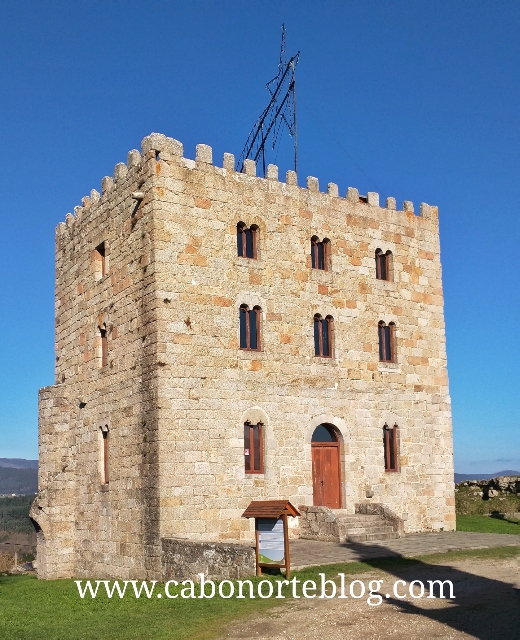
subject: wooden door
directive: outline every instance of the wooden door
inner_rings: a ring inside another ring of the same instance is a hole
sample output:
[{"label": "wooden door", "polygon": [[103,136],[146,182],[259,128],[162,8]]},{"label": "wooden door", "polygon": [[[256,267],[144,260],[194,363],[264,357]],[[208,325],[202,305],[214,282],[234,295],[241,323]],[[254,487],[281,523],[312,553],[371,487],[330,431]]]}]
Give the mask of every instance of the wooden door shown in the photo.
[{"label": "wooden door", "polygon": [[326,506],[330,508],[341,508],[341,492],[339,450],[339,442],[331,442],[329,443],[312,443],[311,447],[312,453],[313,495],[313,502],[314,506]]}]

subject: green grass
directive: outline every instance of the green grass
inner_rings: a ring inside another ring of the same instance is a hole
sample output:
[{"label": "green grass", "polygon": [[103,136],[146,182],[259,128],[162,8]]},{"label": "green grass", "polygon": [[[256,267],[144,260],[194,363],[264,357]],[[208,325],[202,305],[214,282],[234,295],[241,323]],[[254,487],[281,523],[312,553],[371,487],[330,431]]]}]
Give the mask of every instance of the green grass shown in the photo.
[{"label": "green grass", "polygon": [[[115,595],[110,601],[104,592],[95,599],[80,599],[76,586],[72,580],[40,581],[32,576],[0,576],[0,637],[12,640],[101,640],[116,638],[120,640],[142,639],[195,640],[214,638],[225,626],[238,618],[262,612],[291,601],[271,598],[250,600],[222,599],[218,597],[211,599],[152,599],[132,597],[121,599]],[[520,557],[520,546],[508,546],[502,548],[470,550],[412,558],[397,558],[375,559],[369,561],[312,567],[293,573],[299,580],[318,580],[320,571],[333,579],[339,572],[351,575],[375,570],[388,572],[408,566],[419,569],[428,564],[448,563],[453,560],[469,558],[479,559]],[[262,579],[277,580],[265,575]]]},{"label": "green grass", "polygon": [[121,599],[116,595],[109,600],[101,587],[97,599],[80,599],[75,582],[71,580],[41,581],[32,576],[0,576],[0,637],[12,640],[100,640],[117,638],[119,640],[151,638],[159,640],[196,639],[212,638],[217,630],[233,619],[266,609],[280,602],[276,600],[222,599],[218,597],[211,599],[177,599],[173,600],[142,597],[138,600],[134,596]]},{"label": "green grass", "polygon": [[516,534],[520,535],[520,521],[501,519],[479,515],[457,515],[457,531],[476,532],[491,533],[512,534]]}]

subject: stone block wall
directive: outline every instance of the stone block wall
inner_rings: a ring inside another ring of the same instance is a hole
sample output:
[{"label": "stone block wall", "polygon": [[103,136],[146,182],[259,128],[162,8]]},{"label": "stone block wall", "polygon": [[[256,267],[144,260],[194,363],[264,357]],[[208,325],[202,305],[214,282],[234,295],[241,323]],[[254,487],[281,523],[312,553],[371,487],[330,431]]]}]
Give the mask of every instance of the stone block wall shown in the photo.
[{"label": "stone block wall", "polygon": [[300,506],[299,508],[301,515],[299,526],[299,536],[302,538],[322,541],[339,542],[339,534],[338,520],[335,514],[330,508],[321,506],[317,507],[313,506]]},{"label": "stone block wall", "polygon": [[31,506],[30,517],[38,524],[37,541],[37,548],[39,564],[39,576],[46,579],[63,578],[72,575],[75,558],[75,498],[76,494],[75,459],[76,448],[70,432],[71,407],[66,387],[58,385],[41,389],[39,393],[39,457],[38,480],[39,494]]},{"label": "stone block wall", "polygon": [[203,573],[205,578],[210,580],[239,579],[256,575],[256,559],[254,547],[250,545],[226,543],[195,542],[177,539],[162,539],[162,581],[175,580],[180,581],[190,579],[196,581],[200,581],[199,574]]},{"label": "stone block wall", "polygon": [[[416,216],[410,202],[399,212],[391,198],[386,209],[378,206],[377,193],[362,199],[354,188],[342,199],[333,184],[321,193],[317,179],[309,177],[307,189],[298,187],[291,171],[282,183],[271,166],[267,179],[255,177],[253,165],[244,174],[234,173],[228,153],[221,168],[212,164],[211,149],[199,144],[195,161],[182,158],[180,148],[167,139],[150,137],[161,157],[152,180],[156,188],[155,215],[163,234],[156,244],[157,278],[161,298],[170,301],[159,306],[159,343],[164,346],[159,373],[160,419],[166,430],[161,441],[162,535],[189,535],[200,540],[252,540],[252,526],[239,518],[250,499],[289,499],[295,504],[312,504],[311,438],[313,429],[322,421],[335,425],[341,434],[343,506],[352,512],[368,491],[399,514],[404,514],[409,531],[450,529],[454,527],[450,398],[447,378],[437,208],[424,205]],[[245,475],[243,459],[243,423],[253,414],[265,424],[265,475]],[[261,352],[239,350],[239,306],[245,304],[262,308]],[[334,358],[328,359],[313,356],[313,314],[334,317]],[[400,425],[401,473],[384,473],[382,431],[384,423]],[[377,321],[396,322],[397,364],[379,363]],[[258,260],[237,257],[236,223],[258,226]],[[330,239],[331,263],[328,272],[311,268],[310,237]],[[393,279],[384,282],[375,278],[375,250],[393,251]]]},{"label": "stone block wall", "polygon": [[[155,153],[148,164],[138,151],[130,151],[127,165],[117,164],[113,178],[103,178],[101,194],[94,190],[56,229],[56,385],[41,392],[57,399],[42,402],[40,410],[40,503],[49,502],[35,517],[41,527],[39,555],[45,555],[47,564],[64,566],[60,556],[64,545],[56,538],[55,529],[63,526],[64,514],[71,514],[73,525],[70,543],[72,566],[67,565],[66,573],[82,577],[108,575],[121,578],[143,577],[160,574],[161,552],[159,535],[156,382],[157,355],[156,302],[153,256],[154,232],[150,188],[146,185],[147,171],[155,169]],[[102,428],[108,430],[109,484],[104,483]],[[62,461],[53,447],[64,449],[68,459],[67,478],[50,470]],[[47,409],[48,402],[62,402],[61,396],[68,398],[67,417]],[[107,350],[106,366],[102,366],[101,329],[106,332]],[[105,249],[105,274],[101,271],[99,257],[95,249],[103,244]],[[140,189],[144,192],[141,200],[133,199],[132,193]],[[55,573],[51,570],[47,577],[62,577]]]}]

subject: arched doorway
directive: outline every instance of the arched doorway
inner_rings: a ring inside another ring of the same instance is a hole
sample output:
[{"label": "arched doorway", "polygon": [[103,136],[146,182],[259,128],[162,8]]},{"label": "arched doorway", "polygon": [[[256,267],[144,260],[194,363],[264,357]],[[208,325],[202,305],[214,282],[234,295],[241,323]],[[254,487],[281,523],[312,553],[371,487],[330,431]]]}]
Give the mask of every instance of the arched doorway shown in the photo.
[{"label": "arched doorway", "polygon": [[311,440],[313,487],[313,506],[326,506],[330,508],[341,508],[341,486],[340,463],[340,442],[333,426],[325,424],[319,424],[314,431]]}]

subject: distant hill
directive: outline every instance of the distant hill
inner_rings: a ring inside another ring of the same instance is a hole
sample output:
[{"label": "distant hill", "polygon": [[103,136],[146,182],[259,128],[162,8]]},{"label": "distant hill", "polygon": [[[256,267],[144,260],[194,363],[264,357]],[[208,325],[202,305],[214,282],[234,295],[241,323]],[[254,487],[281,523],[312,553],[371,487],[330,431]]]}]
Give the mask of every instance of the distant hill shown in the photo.
[{"label": "distant hill", "polygon": [[482,480],[489,479],[502,476],[520,476],[520,471],[508,470],[503,470],[495,473],[489,474],[481,474],[477,473],[473,474],[463,474],[455,473],[454,476],[455,480],[455,484],[466,481],[471,480]]},{"label": "distant hill", "polygon": [[5,458],[0,458],[0,467],[19,469],[27,469],[25,468],[38,469],[38,460],[15,459]]},{"label": "distant hill", "polygon": [[0,495],[9,495],[14,494],[21,495],[37,493],[38,487],[38,477],[37,461],[32,460],[14,459],[6,459],[4,458],[0,460]]}]

